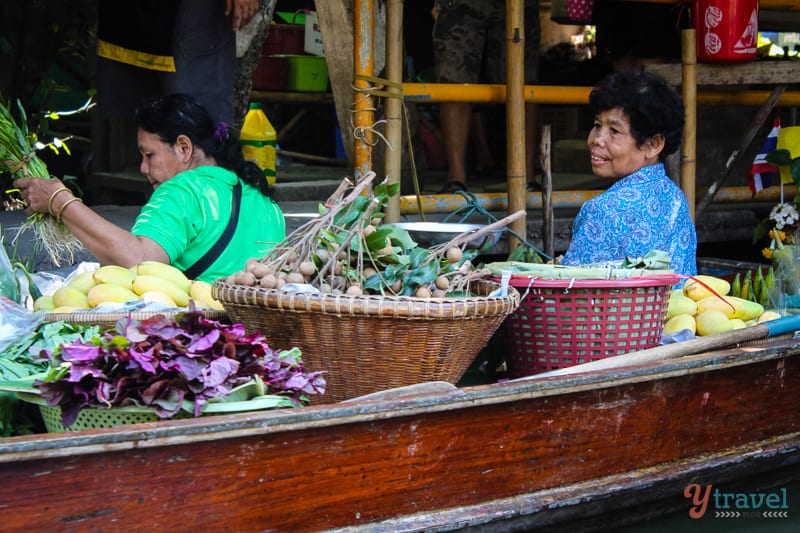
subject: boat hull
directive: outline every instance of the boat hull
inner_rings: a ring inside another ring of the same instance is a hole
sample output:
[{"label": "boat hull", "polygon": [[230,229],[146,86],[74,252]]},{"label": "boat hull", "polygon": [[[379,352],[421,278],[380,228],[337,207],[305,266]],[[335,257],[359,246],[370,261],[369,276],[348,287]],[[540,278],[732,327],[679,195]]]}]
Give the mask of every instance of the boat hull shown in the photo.
[{"label": "boat hull", "polygon": [[800,349],[795,341],[779,341],[752,348],[739,348],[602,372],[424,392],[416,395],[331,404],[286,411],[220,416],[69,433],[16,437],[0,441],[0,518],[6,531],[24,531],[32,524],[43,530],[147,530],[312,531],[333,529],[386,530],[447,530],[476,527],[509,530],[557,523],[566,517],[590,517],[607,510],[678,493],[690,482],[716,483],[730,476],[784,468],[800,461]]}]

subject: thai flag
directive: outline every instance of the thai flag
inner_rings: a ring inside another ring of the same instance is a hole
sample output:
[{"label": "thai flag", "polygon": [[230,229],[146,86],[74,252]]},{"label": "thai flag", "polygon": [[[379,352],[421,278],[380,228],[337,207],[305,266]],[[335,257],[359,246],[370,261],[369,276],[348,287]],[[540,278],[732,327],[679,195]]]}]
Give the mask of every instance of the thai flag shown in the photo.
[{"label": "thai flag", "polygon": [[780,130],[780,119],[776,117],[774,120],[774,124],[764,144],[759,152],[756,156],[748,174],[748,184],[753,196],[763,189],[771,185],[773,176],[779,171],[778,167],[767,162],[766,157],[769,152],[776,149],[778,137]]}]

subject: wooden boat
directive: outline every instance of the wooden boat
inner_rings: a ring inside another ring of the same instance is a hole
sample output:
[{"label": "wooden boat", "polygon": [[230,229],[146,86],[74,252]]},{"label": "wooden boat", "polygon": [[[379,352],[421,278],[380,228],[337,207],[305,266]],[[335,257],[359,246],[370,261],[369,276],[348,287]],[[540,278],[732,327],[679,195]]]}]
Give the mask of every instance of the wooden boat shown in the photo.
[{"label": "wooden boat", "polygon": [[33,523],[41,531],[195,531],[449,531],[459,529],[507,531],[568,524],[570,530],[592,529],[601,514],[625,515],[623,511],[668,498],[688,511],[693,504],[682,495],[688,484],[714,485],[756,473],[768,477],[800,463],[800,340],[776,338],[684,356],[603,370],[514,380],[502,383],[458,388],[438,381],[340,403],[296,409],[137,424],[123,427],[0,439],[0,521],[5,531],[28,531]]}]

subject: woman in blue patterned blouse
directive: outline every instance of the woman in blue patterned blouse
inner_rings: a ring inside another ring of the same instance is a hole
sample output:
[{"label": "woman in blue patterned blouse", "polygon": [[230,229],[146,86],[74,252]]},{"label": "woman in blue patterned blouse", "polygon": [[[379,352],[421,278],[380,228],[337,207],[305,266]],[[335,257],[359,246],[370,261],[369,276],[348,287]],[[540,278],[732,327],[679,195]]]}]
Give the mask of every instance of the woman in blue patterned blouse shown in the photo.
[{"label": "woman in blue patterned blouse", "polygon": [[589,99],[590,110],[595,118],[588,140],[592,168],[595,175],[615,180],[607,191],[584,203],[575,219],[570,244],[561,264],[580,265],[643,256],[654,249],[670,253],[672,267],[677,274],[696,275],[696,233],[684,192],[665,174],[664,159],[679,148],[684,120],[683,105],[678,95],[660,78],[651,74],[626,71],[611,74],[594,88]]}]

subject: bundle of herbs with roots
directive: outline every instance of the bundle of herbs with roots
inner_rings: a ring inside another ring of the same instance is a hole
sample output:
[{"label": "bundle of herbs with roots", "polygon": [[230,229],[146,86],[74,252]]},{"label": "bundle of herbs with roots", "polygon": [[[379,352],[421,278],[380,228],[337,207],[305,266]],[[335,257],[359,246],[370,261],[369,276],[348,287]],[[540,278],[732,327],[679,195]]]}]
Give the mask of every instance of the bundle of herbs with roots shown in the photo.
[{"label": "bundle of herbs with roots", "polygon": [[429,248],[421,247],[412,239],[407,230],[383,223],[384,209],[389,199],[399,193],[399,184],[383,182],[370,189],[376,173],[370,171],[355,183],[347,178],[320,209],[320,216],[305,223],[260,259],[250,259],[242,270],[224,280],[229,283],[273,289],[280,289],[288,284],[310,285],[323,294],[358,296],[364,294],[389,296],[440,297],[468,297],[470,281],[487,277],[488,269],[475,269],[472,263],[480,250],[467,248],[468,242],[489,232],[497,230],[523,215],[521,211],[476,231],[459,235],[448,242]]},{"label": "bundle of herbs with roots", "polygon": [[[48,144],[39,142],[35,133],[29,131],[27,124],[27,116],[22,105],[18,100],[17,105],[20,117],[18,124],[11,113],[10,105],[0,103],[0,171],[8,172],[13,179],[24,177],[50,178],[46,164],[37,156],[36,150],[48,147],[56,151],[60,148],[68,150],[65,144],[57,139]],[[29,216],[17,230],[15,240],[24,232],[30,230],[34,232],[37,246],[41,246],[56,266],[60,266],[62,260],[74,262],[75,253],[84,247],[79,240],[67,229],[65,225],[49,214],[36,213]]]}]

